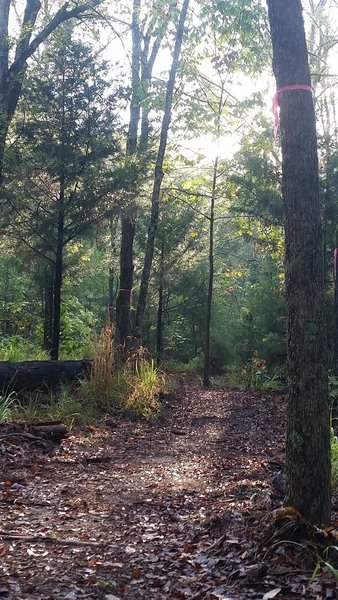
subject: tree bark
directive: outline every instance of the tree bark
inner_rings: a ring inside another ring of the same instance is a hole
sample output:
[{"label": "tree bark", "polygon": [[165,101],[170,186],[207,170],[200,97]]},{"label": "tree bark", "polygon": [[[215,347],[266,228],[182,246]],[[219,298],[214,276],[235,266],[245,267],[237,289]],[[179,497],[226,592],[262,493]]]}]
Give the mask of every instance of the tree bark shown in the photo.
[{"label": "tree bark", "polygon": [[149,144],[150,124],[149,117],[150,109],[148,100],[149,90],[151,83],[153,67],[158,53],[163,35],[163,27],[159,34],[155,40],[150,53],[150,46],[151,32],[147,33],[144,40],[144,47],[141,56],[141,84],[143,99],[141,114],[141,131],[139,143],[139,152],[144,153],[148,151]]},{"label": "tree bark", "polygon": [[[336,229],[336,245],[334,251],[334,305],[333,336],[333,349],[332,366],[333,372],[337,378],[338,374],[338,254],[338,226]],[[337,423],[336,426],[337,429]]]},{"label": "tree bark", "polygon": [[159,365],[161,361],[163,353],[163,340],[164,320],[163,316],[164,312],[164,244],[164,235],[162,239],[160,255],[159,276],[158,301],[157,319],[156,340],[156,350],[157,364]]},{"label": "tree bark", "polygon": [[[336,239],[334,251],[334,297],[333,308],[334,312],[333,317],[333,337],[332,366],[332,370],[335,377],[338,377],[338,228],[336,228]],[[338,431],[338,401],[334,397],[331,408],[332,414],[332,426],[336,435],[337,435]]]},{"label": "tree bark", "polygon": [[[312,94],[304,90],[293,90],[279,94],[281,139],[283,163],[283,195],[285,222],[285,255],[287,318],[288,375],[287,457],[287,502],[297,509],[309,520],[328,524],[330,520],[330,434],[327,380],[327,349],[323,265],[323,245],[320,212],[317,146],[314,108]],[[273,66],[278,89],[290,85],[311,85],[302,9],[300,0],[268,0],[269,16],[273,49]]]},{"label": "tree bark", "polygon": [[3,162],[5,146],[8,129],[7,107],[6,88],[7,84],[8,62],[9,44],[8,29],[8,25],[10,4],[10,0],[0,0],[0,185],[1,183],[1,178],[3,170]]},{"label": "tree bark", "polygon": [[115,303],[116,299],[115,280],[117,280],[117,277],[115,273],[115,263],[117,246],[116,241],[117,231],[118,219],[116,216],[110,218],[110,261],[108,279],[108,310],[110,317],[111,322],[115,322]]},{"label": "tree bark", "polygon": [[135,331],[136,337],[140,339],[142,335],[142,329],[145,310],[151,270],[153,258],[155,240],[159,216],[159,206],[161,187],[163,176],[163,166],[171,118],[174,89],[184,33],[185,22],[189,5],[189,0],[184,0],[181,10],[177,28],[172,63],[169,75],[166,92],[164,114],[161,129],[160,142],[155,166],[153,187],[151,201],[151,213],[144,264],[142,273],[140,291],[135,321]]},{"label": "tree bark", "polygon": [[62,106],[61,129],[60,164],[59,179],[59,195],[57,207],[57,233],[55,259],[54,282],[53,291],[54,295],[53,300],[53,320],[52,341],[50,354],[51,360],[58,360],[59,356],[61,320],[61,295],[63,275],[63,255],[65,242],[64,237],[65,231],[65,211],[66,163],[66,156],[68,133],[66,126],[66,111],[65,82],[66,76],[63,70]]},{"label": "tree bark", "polygon": [[43,312],[44,324],[43,341],[44,349],[50,352],[52,345],[53,319],[53,299],[54,295],[53,290],[53,282],[54,276],[47,267],[45,270],[46,278],[44,283],[43,294]]},{"label": "tree bark", "polygon": [[57,237],[56,254],[53,293],[54,291],[53,304],[53,322],[52,341],[50,353],[51,360],[58,360],[59,356],[61,325],[61,296],[63,273],[63,262],[64,240],[64,182],[62,180],[60,190],[58,212],[58,226]]},{"label": "tree bark", "polygon": [[133,259],[133,244],[135,233],[135,221],[136,217],[134,209],[132,207],[128,213],[123,216],[121,224],[121,241],[120,264],[120,286],[116,306],[116,320],[117,342],[121,346],[123,350],[127,350],[128,343],[130,342],[131,328],[130,310],[131,306],[134,268]]}]

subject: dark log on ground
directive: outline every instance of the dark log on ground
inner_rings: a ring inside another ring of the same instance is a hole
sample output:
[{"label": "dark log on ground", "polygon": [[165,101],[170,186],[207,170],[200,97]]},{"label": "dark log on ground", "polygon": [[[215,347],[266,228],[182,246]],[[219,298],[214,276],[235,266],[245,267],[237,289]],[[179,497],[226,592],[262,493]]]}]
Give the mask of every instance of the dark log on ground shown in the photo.
[{"label": "dark log on ground", "polygon": [[49,440],[54,441],[59,441],[67,435],[68,431],[65,425],[60,422],[43,422],[32,424],[29,428],[29,432],[38,437],[42,437]]},{"label": "dark log on ground", "polygon": [[42,389],[49,387],[55,387],[62,383],[71,382],[86,377],[90,373],[91,360],[82,360],[80,361],[50,361],[0,362],[0,391],[7,393],[13,391],[18,391]]},{"label": "dark log on ground", "polygon": [[60,441],[68,435],[68,429],[61,421],[45,421],[43,422],[35,422],[30,424],[17,422],[6,424],[0,424],[0,441],[2,444],[4,440],[20,439],[29,443],[33,441],[42,442],[44,445],[46,441],[51,441],[56,442]]}]

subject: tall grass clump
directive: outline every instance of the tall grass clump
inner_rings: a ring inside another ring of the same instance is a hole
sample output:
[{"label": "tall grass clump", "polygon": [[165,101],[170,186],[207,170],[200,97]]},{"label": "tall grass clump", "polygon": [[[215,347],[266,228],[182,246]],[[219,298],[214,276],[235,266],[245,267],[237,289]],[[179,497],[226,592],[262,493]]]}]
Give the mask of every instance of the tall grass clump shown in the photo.
[{"label": "tall grass clump", "polygon": [[17,404],[17,397],[14,391],[9,394],[5,395],[7,394],[0,395],[0,423],[6,423],[10,422],[13,418]]},{"label": "tall grass clump", "polygon": [[156,367],[154,362],[143,348],[131,352],[128,358],[118,359],[114,355],[113,342],[113,328],[111,323],[107,322],[97,342],[89,379],[82,382],[82,394],[87,404],[104,413],[114,412],[120,414],[126,413],[136,417],[148,419],[159,414],[160,406],[158,399],[160,388],[163,384],[163,379]]},{"label": "tall grass clump", "polygon": [[103,411],[109,410],[114,390],[114,367],[112,339],[113,339],[113,327],[109,320],[105,325],[98,339],[95,344],[94,355],[91,368],[90,377],[82,382],[82,394],[85,400],[93,407]]},{"label": "tall grass clump", "polygon": [[148,419],[160,412],[161,406],[158,397],[161,386],[164,384],[163,376],[158,370],[153,359],[150,358],[142,347],[126,362],[122,371],[123,375],[129,384],[127,392],[123,400],[126,410],[131,413],[143,418]]}]

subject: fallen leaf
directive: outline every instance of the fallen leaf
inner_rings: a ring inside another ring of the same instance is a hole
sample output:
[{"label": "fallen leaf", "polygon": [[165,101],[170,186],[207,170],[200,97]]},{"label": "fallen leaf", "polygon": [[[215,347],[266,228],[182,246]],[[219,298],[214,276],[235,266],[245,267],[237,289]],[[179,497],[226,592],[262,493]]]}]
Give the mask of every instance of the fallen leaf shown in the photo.
[{"label": "fallen leaf", "polygon": [[268,600],[276,597],[277,595],[281,590],[280,586],[279,588],[275,588],[265,593],[262,600]]},{"label": "fallen leaf", "polygon": [[132,578],[135,579],[140,579],[142,575],[141,569],[139,568],[135,568],[132,573]]}]

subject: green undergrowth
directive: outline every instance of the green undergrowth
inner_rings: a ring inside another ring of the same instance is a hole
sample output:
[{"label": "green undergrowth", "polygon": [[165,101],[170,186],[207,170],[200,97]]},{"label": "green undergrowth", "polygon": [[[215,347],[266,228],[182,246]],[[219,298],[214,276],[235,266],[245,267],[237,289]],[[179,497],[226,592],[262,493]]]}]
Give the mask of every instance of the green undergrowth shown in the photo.
[{"label": "green undergrowth", "polygon": [[[224,368],[224,374],[220,374],[212,376],[212,384],[217,386],[233,388],[252,391],[284,391],[286,384],[285,366],[280,366],[270,367],[264,359],[259,358],[257,351],[254,351],[248,362],[243,366],[231,365]],[[165,370],[173,374],[187,373],[192,374],[202,374],[203,370],[203,358],[199,355],[192,359],[186,363],[175,361],[165,361],[164,366]],[[219,372],[223,371],[219,368]]]},{"label": "green undergrowth", "polygon": [[332,487],[335,491],[336,490],[338,489],[338,439],[334,434],[333,429],[331,429],[331,473]]},{"label": "green undergrowth", "polygon": [[337,413],[338,393],[338,379],[331,371],[329,374],[329,396],[331,411],[331,472],[332,486],[334,490],[338,490],[338,439],[336,434],[338,430],[337,417],[336,418]]},{"label": "green undergrowth", "polygon": [[199,355],[186,362],[179,361],[173,360],[168,360],[164,362],[163,367],[166,372],[173,374],[181,374],[186,373],[197,374],[195,373],[201,374],[203,367],[203,358]]},{"label": "green undergrowth", "polygon": [[91,424],[95,419],[94,411],[89,410],[77,397],[77,389],[69,387],[62,387],[57,391],[49,389],[48,393],[39,391],[32,392],[27,396],[18,395],[14,392],[0,397],[0,423],[17,422],[25,422],[30,423],[40,421],[60,421],[71,428],[74,423],[83,424]]},{"label": "green undergrowth", "polygon": [[48,360],[48,354],[37,344],[32,341],[26,339],[19,335],[13,335],[9,337],[3,337],[0,343],[0,361],[4,361],[19,362],[33,360]]},{"label": "green undergrowth", "polygon": [[229,387],[236,387],[240,389],[252,391],[283,391],[285,388],[285,366],[281,366],[270,368],[265,360],[259,357],[258,352],[254,351],[251,357],[244,367],[239,368],[235,367],[229,369],[226,376],[226,382]]}]

